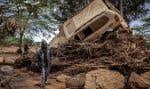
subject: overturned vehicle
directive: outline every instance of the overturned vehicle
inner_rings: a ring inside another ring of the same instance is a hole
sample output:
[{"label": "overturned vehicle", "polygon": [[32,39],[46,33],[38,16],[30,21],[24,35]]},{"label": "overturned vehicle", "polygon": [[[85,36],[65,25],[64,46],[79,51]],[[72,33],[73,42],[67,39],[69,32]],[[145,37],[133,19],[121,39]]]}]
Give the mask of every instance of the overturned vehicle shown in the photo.
[{"label": "overturned vehicle", "polygon": [[118,10],[106,0],[94,0],[93,2],[89,4],[89,5],[76,15],[66,21],[61,28],[59,34],[51,41],[50,46],[52,47],[56,47],[56,48],[61,44],[67,42],[69,40],[74,39],[80,41],[94,42],[102,37],[103,34],[108,31],[111,31],[117,28],[117,29],[124,30],[129,30],[129,28],[127,24],[124,20],[122,16],[120,15]]}]

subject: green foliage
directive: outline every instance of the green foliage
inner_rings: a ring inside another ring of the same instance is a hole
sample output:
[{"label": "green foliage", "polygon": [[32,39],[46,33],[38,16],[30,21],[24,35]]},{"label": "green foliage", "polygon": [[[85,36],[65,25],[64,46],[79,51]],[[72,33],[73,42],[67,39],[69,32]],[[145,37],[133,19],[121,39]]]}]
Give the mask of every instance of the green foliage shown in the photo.
[{"label": "green foliage", "polygon": [[53,13],[53,15],[55,18],[56,19],[63,22],[78,12],[82,9],[93,0],[51,0],[52,4],[54,9],[56,9],[56,12]]},{"label": "green foliage", "polygon": [[31,45],[33,42],[31,39],[25,38],[23,40],[23,44],[26,44]]},{"label": "green foliage", "polygon": [[150,16],[141,20],[144,22],[143,27],[147,27],[146,28],[150,27]]},{"label": "green foliage", "polygon": [[[38,33],[40,29],[42,33],[43,30],[46,30],[50,32],[51,33],[55,33],[53,32],[57,29],[55,25],[56,25],[60,24],[55,20],[53,18],[51,15],[52,10],[51,5],[49,2],[51,0],[7,0],[8,2],[7,1],[6,6],[8,7],[7,10],[6,14],[8,12],[12,14],[14,14],[8,18],[5,19],[6,22],[9,19],[15,19],[17,23],[17,28],[15,29],[18,29],[14,31],[14,33],[16,32],[20,34],[20,39],[24,39],[21,37],[24,37],[25,33],[30,34],[31,38],[33,35],[34,34],[38,34]],[[8,31],[7,32],[4,27],[4,30],[2,28],[2,31],[5,31],[5,32],[2,33],[2,34],[3,39],[6,39],[4,38],[9,37],[9,34],[8,36],[4,35],[3,34],[7,33]],[[0,13],[0,19],[3,18],[1,14],[3,14],[4,13]],[[0,33],[1,33],[1,30],[0,28]],[[22,43],[21,40],[20,43]],[[3,26],[5,27],[5,25]],[[0,35],[1,38],[1,34]],[[1,41],[3,41],[2,39]]]},{"label": "green foliage", "polygon": [[[3,43],[3,44],[8,45],[19,45],[19,40],[20,42],[19,38],[13,37],[9,37],[5,39]],[[23,44],[28,44],[29,45],[33,43],[34,42],[30,39],[25,38],[24,40],[23,38]]]},{"label": "green foliage", "polygon": [[18,39],[14,37],[9,37],[5,39],[4,44],[7,45],[18,45],[19,43],[19,39]]},{"label": "green foliage", "polygon": [[[145,8],[145,5],[143,4],[147,3],[145,2],[149,0],[123,0],[121,1],[123,1],[123,6],[122,4],[123,9],[124,17],[128,23],[129,22],[132,20],[134,20],[138,18],[143,17],[146,15],[149,10]],[[120,8],[120,2],[121,0],[112,0],[108,0],[111,1],[119,10]]]},{"label": "green foliage", "polygon": [[133,27],[133,29],[137,34],[144,35],[150,34],[150,16],[142,19],[140,20],[145,24],[143,24],[140,26]]}]

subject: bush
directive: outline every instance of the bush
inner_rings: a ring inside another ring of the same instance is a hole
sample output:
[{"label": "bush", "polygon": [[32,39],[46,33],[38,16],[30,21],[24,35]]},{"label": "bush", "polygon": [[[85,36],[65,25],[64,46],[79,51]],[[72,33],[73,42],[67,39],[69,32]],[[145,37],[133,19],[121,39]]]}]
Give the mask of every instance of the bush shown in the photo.
[{"label": "bush", "polygon": [[[16,46],[20,44],[19,41],[20,43],[20,39],[15,37],[9,37],[5,39],[3,43],[3,44],[8,46],[12,45],[16,45]],[[25,38],[24,40],[23,38],[23,44],[26,44],[31,45],[33,41],[30,39]]]},{"label": "bush", "polygon": [[19,39],[15,37],[9,37],[5,39],[4,42],[5,45],[19,45]]},{"label": "bush", "polygon": [[30,45],[34,42],[30,39],[25,38],[24,40],[23,38],[23,44],[26,44]]}]

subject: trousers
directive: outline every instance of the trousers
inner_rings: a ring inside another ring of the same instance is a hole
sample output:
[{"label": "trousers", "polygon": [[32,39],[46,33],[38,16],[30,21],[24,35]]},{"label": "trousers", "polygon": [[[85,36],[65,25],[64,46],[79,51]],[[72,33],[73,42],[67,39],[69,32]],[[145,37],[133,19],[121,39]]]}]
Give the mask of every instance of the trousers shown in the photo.
[{"label": "trousers", "polygon": [[41,85],[44,86],[45,86],[46,83],[48,79],[49,72],[50,68],[48,67],[42,67],[41,74],[41,79],[42,77],[41,81]]}]

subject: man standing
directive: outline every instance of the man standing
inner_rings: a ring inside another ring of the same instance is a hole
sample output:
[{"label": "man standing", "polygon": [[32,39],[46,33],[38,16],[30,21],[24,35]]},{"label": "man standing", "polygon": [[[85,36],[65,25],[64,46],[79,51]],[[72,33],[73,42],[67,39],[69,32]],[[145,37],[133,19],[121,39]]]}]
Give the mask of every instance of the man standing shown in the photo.
[{"label": "man standing", "polygon": [[38,65],[40,68],[42,77],[41,82],[41,87],[45,87],[45,85],[47,81],[50,69],[50,64],[51,58],[50,57],[51,53],[50,55],[50,49],[49,51],[48,46],[45,40],[42,40],[41,48],[37,54],[38,64]]}]

